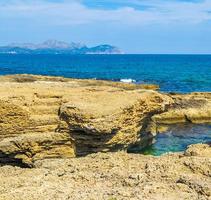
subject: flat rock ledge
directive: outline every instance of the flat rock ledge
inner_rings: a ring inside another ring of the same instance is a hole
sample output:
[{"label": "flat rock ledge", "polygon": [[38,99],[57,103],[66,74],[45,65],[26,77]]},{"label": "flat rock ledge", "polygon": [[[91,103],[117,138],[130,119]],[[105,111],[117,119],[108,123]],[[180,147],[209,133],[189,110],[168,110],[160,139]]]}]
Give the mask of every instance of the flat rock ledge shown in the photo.
[{"label": "flat rock ledge", "polygon": [[211,200],[211,145],[201,144],[191,146],[183,153],[168,154],[158,157],[150,156],[146,156],[138,154],[128,154],[124,152],[108,153],[95,153],[84,157],[68,159],[49,159],[39,160],[34,163],[36,168],[29,169],[25,168],[15,167],[7,165],[0,167],[0,200],[35,200],[33,199],[46,200],[84,199],[93,200],[126,200],[130,199],[135,200],[141,199],[148,200]]},{"label": "flat rock ledge", "polygon": [[69,158],[87,155],[91,153],[104,152],[108,152],[127,151],[134,148],[143,148],[152,143],[153,139],[157,133],[161,132],[167,128],[170,124],[179,123],[211,123],[211,93],[193,93],[184,95],[178,94],[165,94],[157,92],[158,87],[153,85],[139,85],[105,81],[68,79],[60,77],[53,77],[26,75],[0,76],[0,163],[19,165],[23,164],[29,167],[34,167],[34,163],[40,160],[56,158]]}]

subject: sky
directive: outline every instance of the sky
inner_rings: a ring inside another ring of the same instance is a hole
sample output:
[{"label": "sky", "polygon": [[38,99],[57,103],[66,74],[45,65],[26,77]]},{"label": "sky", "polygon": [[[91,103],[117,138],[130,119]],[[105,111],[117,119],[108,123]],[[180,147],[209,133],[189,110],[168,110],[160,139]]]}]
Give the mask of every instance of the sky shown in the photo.
[{"label": "sky", "polygon": [[94,46],[100,44],[109,44],[117,46],[126,53],[155,54],[211,54],[211,0],[0,0],[0,46],[15,42],[22,43],[28,42],[39,43],[49,39],[54,39],[69,42],[80,42],[89,46]]}]

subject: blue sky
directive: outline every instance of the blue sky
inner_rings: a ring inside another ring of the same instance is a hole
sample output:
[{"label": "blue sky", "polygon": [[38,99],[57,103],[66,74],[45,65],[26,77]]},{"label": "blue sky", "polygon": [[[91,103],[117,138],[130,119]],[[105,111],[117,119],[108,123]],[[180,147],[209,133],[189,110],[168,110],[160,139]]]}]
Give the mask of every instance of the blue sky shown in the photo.
[{"label": "blue sky", "polygon": [[69,42],[71,41],[84,43],[90,46],[106,43],[116,45],[128,53],[204,53],[211,54],[211,0],[0,0],[0,45],[16,42],[33,42],[38,43],[48,39],[56,39]]}]

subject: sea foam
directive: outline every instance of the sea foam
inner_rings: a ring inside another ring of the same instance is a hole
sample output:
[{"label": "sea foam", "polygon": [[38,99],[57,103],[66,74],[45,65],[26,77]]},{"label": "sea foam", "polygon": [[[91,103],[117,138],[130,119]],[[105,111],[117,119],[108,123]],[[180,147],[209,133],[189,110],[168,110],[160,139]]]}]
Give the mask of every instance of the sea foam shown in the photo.
[{"label": "sea foam", "polygon": [[129,83],[133,83],[137,81],[133,79],[132,79],[120,79],[120,82]]}]

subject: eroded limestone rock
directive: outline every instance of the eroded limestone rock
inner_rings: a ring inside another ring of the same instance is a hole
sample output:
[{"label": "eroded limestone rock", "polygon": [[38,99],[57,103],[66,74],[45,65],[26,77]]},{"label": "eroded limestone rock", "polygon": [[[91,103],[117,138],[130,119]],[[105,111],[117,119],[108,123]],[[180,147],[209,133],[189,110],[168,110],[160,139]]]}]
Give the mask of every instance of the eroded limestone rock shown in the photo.
[{"label": "eroded limestone rock", "polygon": [[[70,136],[69,128],[66,122],[60,120],[58,114],[60,106],[71,100],[76,103],[78,103],[78,99],[86,99],[90,98],[95,99],[95,102],[99,101],[100,94],[106,91],[104,96],[108,99],[104,104],[110,104],[111,111],[114,104],[119,105],[121,104],[123,107],[132,106],[135,101],[133,99],[137,94],[136,90],[142,88],[156,89],[158,86],[148,85],[140,85],[119,83],[104,81],[70,79],[59,77],[36,76],[30,75],[12,75],[10,76],[4,76],[0,77],[0,156],[0,162],[23,162],[29,166],[33,166],[34,161],[51,157],[57,158],[66,157],[75,157],[75,144],[80,143]],[[127,97],[127,101],[118,102],[111,98],[113,94],[117,94],[118,93]],[[101,138],[99,133],[98,139],[90,141],[90,137],[88,143],[91,142],[94,147],[97,144],[99,148],[99,141],[103,140],[104,142],[105,137]],[[82,148],[82,152],[90,152],[89,145]],[[84,105],[90,108],[95,104],[90,105],[88,100]],[[111,128],[115,126],[112,117],[111,120]],[[83,131],[79,137],[85,138],[84,137]],[[106,127],[102,123],[102,127]],[[128,97],[131,93],[131,98]],[[102,148],[97,149],[102,151]],[[95,110],[94,106],[92,109]]]},{"label": "eroded limestone rock", "polygon": [[115,151],[128,148],[130,146],[138,145],[144,147],[149,144],[154,136],[151,130],[149,132],[148,125],[153,115],[159,113],[164,112],[172,102],[171,98],[153,91],[114,91],[105,90],[101,91],[93,91],[90,97],[85,91],[83,96],[78,96],[77,101],[70,101],[67,103],[62,105],[60,109],[60,118],[65,121],[66,121],[69,126],[71,136],[75,139],[77,154],[86,154],[91,152],[106,151]]},{"label": "eroded limestone rock", "polygon": [[166,112],[153,116],[153,121],[158,124],[166,124],[187,123],[210,123],[211,121],[211,93],[191,93],[193,94],[182,95],[178,95],[172,96],[172,97],[174,101],[174,105]]},{"label": "eroded limestone rock", "polygon": [[209,144],[200,144],[190,145],[186,151],[185,150],[185,155],[188,156],[195,156],[210,157],[211,159],[211,143]]},{"label": "eroded limestone rock", "polygon": [[[61,78],[25,75],[19,76],[0,77],[0,193],[0,199],[5,200],[64,199],[175,199],[209,200],[211,188],[211,148],[209,144],[192,145],[183,153],[167,154],[159,157],[129,154],[125,152],[107,153],[95,153],[85,157],[73,158],[76,154],[86,154],[101,151],[115,151],[137,145],[143,147],[148,144],[155,135],[167,128],[169,124],[181,122],[191,122],[195,123],[210,122],[210,93],[196,93],[184,95],[169,95],[147,90],[140,90],[140,86],[102,81],[65,79]],[[37,168],[29,169],[9,166],[10,162],[23,163],[28,166]]]},{"label": "eroded limestone rock", "polygon": [[25,164],[32,167],[34,162],[37,160],[47,159],[52,158],[60,158],[65,157],[63,158],[74,157],[75,155],[74,147],[72,144],[69,134],[51,132],[53,133],[33,133],[17,136],[19,137],[9,138],[3,139],[0,143],[0,160],[2,155],[3,158],[7,156],[7,162],[12,161],[14,161],[14,159],[20,160]]},{"label": "eroded limestone rock", "polygon": [[210,93],[196,93],[184,95],[175,95],[163,94],[150,90],[146,90],[147,86],[103,81],[67,79],[60,77],[49,77],[26,75],[0,76],[0,162],[10,160],[14,161],[18,159],[31,166],[37,160],[52,157],[58,158],[63,157],[71,157],[101,151],[112,151],[125,150],[134,146],[142,148],[151,143],[153,138],[157,133],[167,129],[169,124],[181,122],[210,122],[210,110],[211,106],[210,101]]}]

